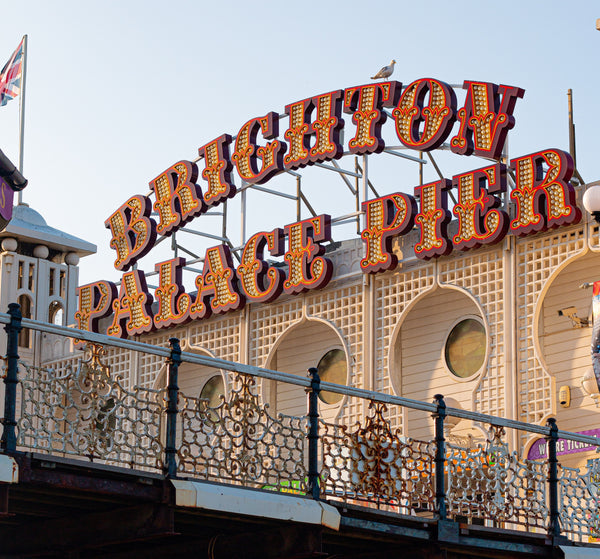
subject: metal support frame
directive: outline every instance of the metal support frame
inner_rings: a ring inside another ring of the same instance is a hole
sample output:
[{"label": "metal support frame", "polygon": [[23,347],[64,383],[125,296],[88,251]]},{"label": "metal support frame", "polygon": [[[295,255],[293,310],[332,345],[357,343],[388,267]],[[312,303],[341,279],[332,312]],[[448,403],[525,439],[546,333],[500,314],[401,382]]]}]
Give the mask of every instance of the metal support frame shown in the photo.
[{"label": "metal support frame", "polygon": [[[252,183],[245,183],[243,187],[239,189],[239,192],[244,191],[249,189],[258,191],[270,194],[276,196],[292,200],[296,200],[296,196],[281,192],[271,189]],[[302,175],[288,171],[288,174],[291,174],[299,178]]]},{"label": "metal support frame", "polygon": [[299,192],[299,197],[306,206],[314,218],[318,215],[314,209],[304,194],[300,189]]},{"label": "metal support frame", "polygon": [[[249,190],[261,191],[271,196],[291,200],[296,204],[296,218],[301,221],[302,205],[303,203],[313,217],[317,215],[301,187],[302,174],[300,169],[293,170],[287,169],[283,172],[296,179],[295,194],[282,192],[277,189],[249,183],[243,180],[238,190],[241,200],[240,247],[244,246],[246,239],[246,220],[247,202],[245,193]],[[356,200],[355,211],[360,212],[361,195],[363,202],[367,200],[366,191],[359,192],[359,184],[364,183],[376,198],[380,196],[368,176],[365,153],[363,157],[364,165],[360,165],[356,156],[353,170],[343,168],[335,158],[326,164],[319,162],[312,164],[312,168],[320,168],[338,175]],[[419,185],[424,183],[424,166],[430,163],[441,180],[444,176],[431,151],[426,152],[427,160],[424,156],[424,152],[419,152],[414,155],[412,150],[403,144],[385,146],[384,153],[419,165]],[[233,250],[234,244],[227,235],[227,205],[223,201],[223,219],[221,235],[210,234],[205,231],[195,231],[188,227],[180,231],[227,243]],[[570,152],[576,161],[575,144],[575,129],[573,121],[573,109],[572,90],[568,89],[569,145]],[[193,251],[185,250],[180,242],[172,247],[174,252],[183,251],[193,256]],[[451,149],[449,142],[445,142],[437,147],[437,151],[446,151]],[[507,165],[510,160],[508,153],[508,143],[506,143],[503,158]],[[513,185],[515,181],[514,172],[507,167],[508,176]],[[448,193],[453,204],[458,203],[451,189]],[[458,89],[464,93],[463,86],[459,84],[451,84],[451,88]],[[331,222],[336,225],[345,224],[346,220],[335,219]],[[584,183],[576,168],[574,174],[580,183]],[[389,118],[394,119],[389,110],[381,109]],[[346,150],[342,155],[345,158],[353,155]],[[160,236],[154,244],[158,245],[165,238]],[[357,218],[357,233],[360,233],[360,223]],[[199,156],[192,160],[197,163],[203,158]],[[506,206],[509,196],[507,192],[504,196]],[[240,248],[235,248],[234,254],[239,261],[237,252]],[[487,161],[497,162],[496,160],[483,157]],[[212,211],[204,215],[213,215]],[[149,191],[146,195],[150,195],[153,191]],[[408,150],[412,153],[403,153]]]},{"label": "metal support frame", "polygon": [[22,317],[20,305],[16,303],[10,303],[8,313],[10,316],[10,322],[4,327],[7,334],[7,371],[4,378],[5,388],[5,393],[4,416],[2,420],[3,428],[3,433],[0,442],[0,448],[6,451],[12,451],[16,450],[16,401],[18,378],[18,340],[22,325],[21,321]]},{"label": "metal support frame", "polygon": [[301,209],[301,175],[297,175],[296,178],[296,217],[297,221],[301,221],[301,214],[302,216]]},{"label": "metal support frame", "polygon": [[395,150],[400,149],[407,149],[403,146],[392,146],[384,148],[384,153],[392,155],[418,163],[420,167],[428,162],[422,160],[422,158],[409,155],[395,151]]},{"label": "metal support frame", "polygon": [[341,175],[346,175],[351,176],[357,178],[361,178],[361,174],[343,169],[338,165],[331,166],[321,163],[314,163],[314,166],[338,173]]},{"label": "metal support frame", "polygon": [[[200,231],[189,227],[182,227],[179,232],[228,244],[236,260],[240,261],[239,250],[244,247],[247,239],[247,214],[248,206],[247,191],[253,190],[262,192],[272,197],[287,199],[295,202],[296,218],[301,221],[304,206],[313,218],[318,215],[302,188],[302,172],[287,169],[284,173],[296,179],[295,193],[291,194],[263,186],[243,181],[237,190],[240,198],[240,241],[239,246],[235,246],[228,235],[228,223],[227,200],[223,202],[223,213],[213,212],[204,215],[222,215],[222,225],[220,234],[210,233],[205,230]],[[341,179],[355,200],[355,212],[352,217],[340,216],[333,216],[332,225],[340,225],[355,221],[357,226],[357,233],[360,234],[361,203],[373,196],[377,198],[380,194],[368,177],[368,154],[362,154],[362,165],[355,156],[354,170],[344,169],[334,158],[329,164],[315,163],[311,167],[320,168],[338,175]],[[390,155],[419,164],[420,183],[422,183],[423,166],[428,163],[419,152],[418,157],[400,152],[408,148],[401,145],[386,147],[384,151]],[[193,258],[193,262],[187,264],[203,261],[195,252],[188,249],[173,235],[171,249],[176,256],[182,251]],[[167,237],[161,237],[155,242],[156,246]],[[198,157],[192,161],[197,163],[202,158]],[[351,156],[350,152],[345,152],[343,156]],[[155,272],[148,272],[147,277]]]},{"label": "metal support frame", "polygon": [[[354,191],[355,203],[355,210],[358,214],[361,210],[360,189],[360,185],[358,176],[355,179]],[[357,235],[360,235],[361,231],[360,215],[357,215],[356,222],[356,231]],[[360,166],[359,165],[358,158],[356,155],[354,161],[356,174],[358,175]]]},{"label": "metal support frame", "polygon": [[308,397],[308,411],[309,423],[308,446],[308,460],[309,464],[308,473],[308,490],[313,499],[319,500],[320,496],[319,470],[318,455],[319,431],[318,397],[321,390],[320,385],[320,379],[317,368],[308,368],[308,374],[311,379],[311,388],[307,389]]},{"label": "metal support frame", "polygon": [[167,477],[172,478],[176,477],[177,473],[177,459],[176,436],[177,430],[178,400],[178,368],[182,361],[179,339],[170,337],[171,353],[168,363],[168,400],[166,413],[167,415],[167,423],[165,453],[165,466]]},{"label": "metal support frame", "polygon": [[188,233],[206,238],[213,240],[219,241],[224,243],[228,243],[229,239],[225,236],[213,235],[205,232],[199,231],[194,230],[186,227],[180,228],[180,231]]}]

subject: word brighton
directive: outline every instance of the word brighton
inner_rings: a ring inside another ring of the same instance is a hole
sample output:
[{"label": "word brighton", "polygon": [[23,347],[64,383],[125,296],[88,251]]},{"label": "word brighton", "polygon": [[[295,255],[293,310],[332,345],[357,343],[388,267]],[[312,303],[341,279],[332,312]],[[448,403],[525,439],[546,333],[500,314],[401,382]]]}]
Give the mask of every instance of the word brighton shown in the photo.
[{"label": "word brighton", "polygon": [[[131,267],[151,250],[158,236],[169,236],[193,219],[237,194],[232,175],[234,166],[241,180],[253,184],[263,183],[282,172],[341,157],[344,153],[361,154],[379,153],[386,147],[380,131],[387,117],[384,109],[390,107],[397,137],[404,146],[421,151],[434,150],[449,138],[456,122],[459,128],[448,144],[453,152],[463,155],[476,155],[499,161],[508,132],[514,125],[513,106],[525,93],[521,88],[465,80],[466,99],[459,110],[453,88],[438,80],[427,78],[415,81],[402,90],[402,84],[394,81],[352,87],[318,95],[285,106],[289,126],[279,138],[280,115],[274,112],[250,120],[240,128],[235,141],[226,133],[198,149],[204,167],[200,173],[196,163],[180,160],[149,183],[155,201],[139,194],[130,198],[104,222],[112,234],[110,245],[116,252],[115,268],[123,272],[120,290],[110,281],[98,281],[78,288],[79,306],[76,317],[80,329],[97,331],[99,320],[113,313],[113,320],[106,333],[115,336],[135,335],[243,308],[246,303],[271,302],[283,293],[296,294],[326,286],[333,274],[333,264],[324,255],[324,243],[331,241],[331,217],[322,215],[253,235],[244,246],[238,267],[234,267],[228,245],[222,244],[206,250],[203,271],[195,278],[196,294],[186,294],[181,282],[185,259],[178,257],[154,265],[160,279],[152,297],[148,290],[144,272]],[[501,206],[500,193],[506,192],[506,165],[499,162],[414,188],[414,195],[399,192],[363,202],[365,255],[359,264],[365,273],[381,273],[398,265],[391,248],[392,239],[416,228],[421,235],[413,250],[418,258],[428,259],[499,242],[508,232],[520,236],[579,222],[581,215],[570,180],[574,169],[571,155],[558,149],[548,149],[510,160],[516,183],[510,194],[514,211],[512,220]],[[340,131],[346,124],[340,113],[352,114],[353,137],[342,147]],[[452,216],[448,206],[448,191],[457,190],[452,213],[457,217],[457,232],[450,236],[447,229]],[[270,265],[265,260],[265,249],[273,257],[283,256],[283,263]],[[200,174],[205,183],[203,188],[196,183]],[[266,142],[257,144],[259,133]],[[159,220],[150,216],[153,209]]]}]

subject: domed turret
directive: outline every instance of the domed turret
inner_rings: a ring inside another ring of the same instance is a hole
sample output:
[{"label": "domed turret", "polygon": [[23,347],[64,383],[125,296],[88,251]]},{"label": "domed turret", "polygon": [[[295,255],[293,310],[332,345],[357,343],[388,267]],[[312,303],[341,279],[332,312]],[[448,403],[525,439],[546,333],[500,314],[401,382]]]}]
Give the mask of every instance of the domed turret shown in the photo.
[{"label": "domed turret", "polygon": [[[1,275],[0,292],[0,309],[5,312],[10,302],[18,302],[21,306],[23,317],[64,325],[73,324],[76,307],[76,288],[78,284],[78,264],[81,257],[96,253],[96,246],[84,240],[49,226],[43,216],[37,211],[26,204],[21,203],[13,208],[12,218],[6,229],[0,232],[0,271]],[[29,331],[24,328],[19,343],[21,352],[32,349],[34,345]]]}]

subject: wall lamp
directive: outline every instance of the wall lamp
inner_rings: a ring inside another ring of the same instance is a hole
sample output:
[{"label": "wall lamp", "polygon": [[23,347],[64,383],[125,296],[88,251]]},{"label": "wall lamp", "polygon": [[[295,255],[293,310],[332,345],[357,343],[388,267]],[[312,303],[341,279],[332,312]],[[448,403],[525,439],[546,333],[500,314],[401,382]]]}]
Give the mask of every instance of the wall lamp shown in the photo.
[{"label": "wall lamp", "polygon": [[599,407],[600,392],[596,378],[592,368],[589,368],[586,372],[581,380],[581,386],[585,394],[589,395],[592,399],[597,407]]},{"label": "wall lamp", "polygon": [[589,184],[587,189],[583,195],[583,199],[582,200],[584,208],[590,213],[596,222],[600,223],[600,182],[597,181]]}]

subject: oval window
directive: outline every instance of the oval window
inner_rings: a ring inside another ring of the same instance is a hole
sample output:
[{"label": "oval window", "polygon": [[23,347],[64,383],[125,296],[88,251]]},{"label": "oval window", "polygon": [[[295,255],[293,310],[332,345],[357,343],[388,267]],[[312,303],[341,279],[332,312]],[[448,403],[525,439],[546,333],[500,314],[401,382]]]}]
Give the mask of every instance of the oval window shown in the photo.
[{"label": "oval window", "polygon": [[219,406],[222,400],[221,396],[224,396],[224,383],[221,375],[215,375],[206,382],[203,387],[200,394],[200,398],[207,401],[207,406],[210,408],[215,408]]},{"label": "oval window", "polygon": [[448,336],[445,345],[445,360],[448,367],[453,374],[461,378],[467,378],[475,374],[480,370],[484,363],[486,353],[487,343],[485,329],[483,325],[479,320],[472,318],[468,318],[459,322],[453,327]]},{"label": "oval window", "polygon": [[[319,376],[322,381],[345,385],[347,380],[347,368],[345,352],[339,349],[334,349],[327,352],[320,360],[317,367]],[[325,404],[336,404],[343,399],[343,395],[327,391],[321,391],[318,396]]]}]

